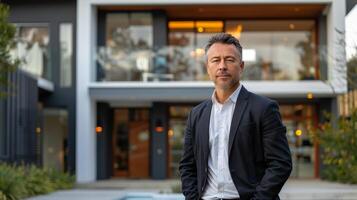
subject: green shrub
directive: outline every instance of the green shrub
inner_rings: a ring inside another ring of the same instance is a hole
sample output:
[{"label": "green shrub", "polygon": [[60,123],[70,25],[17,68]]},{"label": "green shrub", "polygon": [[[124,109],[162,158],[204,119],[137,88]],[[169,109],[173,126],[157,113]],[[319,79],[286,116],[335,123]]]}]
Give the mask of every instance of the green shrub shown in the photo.
[{"label": "green shrub", "polygon": [[[333,181],[336,181],[344,183],[351,183],[356,184],[357,182],[357,117],[357,110],[354,110],[349,118],[342,118],[338,120],[337,127],[332,126],[331,122],[326,123],[321,126],[321,130],[316,134],[316,140],[320,143],[323,150],[322,156],[322,160],[324,167],[321,173],[321,178]],[[330,122],[334,120],[330,117]]]},{"label": "green shrub", "polygon": [[71,174],[56,171],[56,170],[44,168],[39,168],[33,165],[21,165],[17,166],[13,165],[9,165],[5,163],[0,163],[0,200],[15,200],[31,196],[49,193],[50,192],[61,189],[68,189],[73,187],[74,183],[74,176],[70,175]]},{"label": "green shrub", "polygon": [[49,193],[55,190],[55,186],[48,175],[49,175],[49,173],[47,169],[40,169],[33,165],[29,166],[21,166],[18,168],[22,168],[26,171],[26,175],[24,178],[25,186],[28,193],[27,195],[30,196]]},{"label": "green shrub", "polygon": [[68,189],[73,188],[75,180],[75,177],[72,175],[71,175],[68,173],[59,172],[55,170],[51,169],[48,170],[48,174],[50,178],[50,179],[54,185],[56,191],[57,190]]},{"label": "green shrub", "polygon": [[24,174],[25,174],[23,170],[7,164],[0,163],[0,198],[1,200],[5,199],[14,200],[19,199],[26,196],[26,192],[27,193],[23,178],[24,178]]}]

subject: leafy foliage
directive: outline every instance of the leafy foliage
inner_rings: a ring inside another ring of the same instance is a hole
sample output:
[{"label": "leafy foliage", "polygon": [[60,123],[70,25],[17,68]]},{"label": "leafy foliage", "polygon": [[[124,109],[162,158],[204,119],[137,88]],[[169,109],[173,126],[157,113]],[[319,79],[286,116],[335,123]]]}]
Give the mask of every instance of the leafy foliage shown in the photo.
[{"label": "leafy foliage", "polygon": [[331,120],[321,126],[321,130],[316,134],[317,140],[322,146],[324,151],[322,155],[322,161],[325,167],[323,169],[321,177],[324,179],[346,183],[350,183],[357,184],[357,154],[356,156],[357,148],[357,109],[355,109],[349,118],[342,118],[338,120],[337,127],[334,127],[331,122],[333,119],[330,117]]},{"label": "leafy foliage", "polygon": [[59,172],[52,169],[44,168],[39,168],[33,165],[29,166],[21,165],[18,166],[5,164],[6,163],[0,163],[0,200],[14,200],[21,199],[25,197],[49,193],[61,189],[68,189],[73,187],[74,183],[74,176],[70,175],[66,173]]},{"label": "leafy foliage", "polygon": [[7,199],[12,200],[20,199],[21,198],[26,196],[26,191],[25,184],[23,180],[25,172],[24,172],[23,168],[16,168],[16,167],[5,164],[0,164],[0,199],[3,200]]},{"label": "leafy foliage", "polygon": [[5,96],[6,92],[5,88],[9,85],[8,74],[8,73],[13,71],[16,70],[16,69],[19,64],[19,60],[15,60],[11,58],[10,53],[11,48],[15,44],[14,39],[16,29],[14,25],[10,24],[7,20],[8,19],[9,7],[4,4],[0,3],[0,98]]},{"label": "leafy foliage", "polygon": [[[347,80],[349,84],[349,88],[350,90],[357,89],[357,55],[355,55],[350,59],[348,60],[347,65]],[[357,50],[357,47],[356,48]]]}]

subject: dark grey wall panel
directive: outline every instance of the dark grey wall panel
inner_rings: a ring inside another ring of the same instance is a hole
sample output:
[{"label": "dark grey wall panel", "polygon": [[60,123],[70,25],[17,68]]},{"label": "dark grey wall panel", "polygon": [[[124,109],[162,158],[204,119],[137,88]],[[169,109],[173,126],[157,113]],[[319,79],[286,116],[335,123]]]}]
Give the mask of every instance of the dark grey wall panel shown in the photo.
[{"label": "dark grey wall panel", "polygon": [[[167,179],[168,154],[167,150],[168,144],[168,139],[167,135],[168,127],[168,105],[164,103],[154,103],[151,110],[150,119],[151,134],[150,141],[151,141],[150,148],[151,161],[150,166],[151,174],[151,178],[156,179]],[[158,132],[154,129],[158,124],[163,127],[163,132]]]},{"label": "dark grey wall panel", "polygon": [[[66,108],[69,114],[68,119],[68,148],[69,152],[68,157],[68,162],[66,169],[74,174],[75,170],[75,106],[76,70],[75,60],[76,56],[76,0],[58,0],[54,1],[36,0],[7,0],[3,2],[10,6],[10,13],[9,20],[13,23],[30,23],[32,24],[41,23],[49,25],[49,31],[50,41],[49,45],[52,71],[51,72],[52,81],[55,86],[55,90],[52,94],[44,91],[40,91],[39,101],[42,102],[45,108]],[[59,32],[59,25],[62,23],[71,23],[73,28],[73,45],[72,68],[72,87],[64,88],[59,87],[60,77],[60,55]]]},{"label": "dark grey wall panel", "polygon": [[37,114],[38,91],[37,84],[37,80],[22,71],[18,70],[18,71],[10,74],[10,80],[12,83],[8,90],[10,95],[7,98],[6,102],[7,106],[6,112],[6,130],[9,137],[8,141],[10,145],[9,151],[9,155],[5,160],[10,162],[19,163],[25,163],[40,164],[40,155],[38,149],[40,139],[40,135],[36,134],[36,128],[38,127]]},{"label": "dark grey wall panel", "polygon": [[154,36],[153,40],[154,48],[157,49],[167,46],[167,35],[168,37],[167,30],[167,17],[164,11],[155,11],[151,14],[153,14],[153,36]]},{"label": "dark grey wall panel", "polygon": [[97,126],[101,126],[104,130],[100,133],[97,133],[97,179],[99,180],[103,179],[107,179],[111,177],[113,172],[112,165],[112,141],[113,119],[113,111],[107,103],[97,103]]}]

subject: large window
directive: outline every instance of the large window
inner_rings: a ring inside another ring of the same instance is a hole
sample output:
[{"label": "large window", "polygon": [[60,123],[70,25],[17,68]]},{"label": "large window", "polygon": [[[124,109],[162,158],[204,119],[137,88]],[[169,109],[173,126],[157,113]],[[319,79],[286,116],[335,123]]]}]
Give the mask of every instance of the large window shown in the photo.
[{"label": "large window", "polygon": [[169,55],[168,66],[172,74],[174,74],[175,80],[208,80],[205,69],[204,62],[204,46],[208,41],[209,37],[218,32],[224,31],[230,33],[240,40],[243,47],[243,59],[245,62],[245,68],[242,79],[247,80],[314,80],[319,78],[319,72],[317,65],[316,38],[315,22],[312,20],[245,20],[241,21],[233,20],[224,21],[224,28],[223,21],[173,21],[169,22],[169,43],[170,49],[174,49]]},{"label": "large window", "polygon": [[177,81],[209,80],[209,78],[206,72],[205,66],[204,53],[204,48],[206,44],[210,37],[219,32],[223,32],[223,21],[169,21],[169,50],[167,53],[168,62],[167,63],[169,69],[169,73],[173,75],[173,79]]},{"label": "large window", "polygon": [[99,47],[98,58],[99,66],[97,77],[99,81],[141,81],[144,77],[149,75],[152,58],[153,36],[152,17],[150,13],[140,13],[135,12],[131,13],[112,13],[106,15],[105,24],[105,47]]},{"label": "large window", "polygon": [[317,60],[315,21],[311,20],[245,20],[241,21],[235,20],[229,20],[225,21],[169,21],[169,40],[168,63],[169,73],[173,74],[174,80],[182,81],[189,80],[208,80],[204,62],[204,48],[210,36],[218,32],[224,31],[232,34],[239,39],[243,47],[243,59],[245,62],[245,68],[242,79],[247,80],[314,80],[319,78],[319,72]]},{"label": "large window", "polygon": [[318,159],[316,151],[318,147],[314,144],[312,140],[314,131],[316,127],[317,123],[316,118],[315,107],[311,105],[296,104],[298,105],[281,105],[280,109],[284,125],[286,126],[287,130],[287,137],[292,155],[293,163],[293,170],[290,177],[299,178],[312,178],[317,177],[317,172],[316,174],[315,167],[319,164],[317,160]]},{"label": "large window", "polygon": [[59,30],[60,36],[59,34],[60,42],[60,86],[63,87],[71,87],[72,83],[72,67],[73,47],[73,41],[72,34],[73,36],[72,24],[70,23],[63,23],[59,25]]},{"label": "large window", "polygon": [[98,62],[97,81],[209,81],[205,66],[204,48],[211,36],[220,32],[227,32],[232,34],[240,40],[243,47],[243,58],[245,64],[242,80],[315,80],[319,79],[318,57],[316,37],[316,24],[314,20],[219,20],[201,21],[197,20],[185,21],[168,21],[168,37],[167,46],[158,48],[153,43],[153,19],[150,13],[131,12],[129,13],[108,13],[105,18],[105,45],[98,48]]},{"label": "large window", "polygon": [[38,77],[42,77],[51,80],[51,70],[49,44],[50,41],[48,25],[42,24],[16,24],[17,29],[15,38],[16,42],[15,47],[11,50],[11,54],[13,58],[18,58],[21,62],[20,68]]},{"label": "large window", "polygon": [[301,20],[297,21],[283,20],[264,20],[254,21],[249,20],[245,21],[226,21],[226,31],[239,38],[244,49],[243,54],[243,59],[245,62],[245,70],[243,75],[243,79],[250,80],[313,80],[318,78],[318,72],[316,60],[315,40],[315,23],[311,20]]},{"label": "large window", "polygon": [[168,143],[169,143],[168,148],[168,177],[171,178],[179,178],[179,162],[180,162],[183,151],[184,136],[184,132],[186,125],[187,117],[189,113],[193,106],[178,105],[176,106],[172,105],[174,106],[170,106],[169,111],[169,118]]},{"label": "large window", "polygon": [[43,114],[44,114],[43,118],[43,122],[42,147],[43,152],[42,153],[42,162],[44,167],[55,169],[59,171],[66,171],[67,162],[68,154],[68,147],[67,145],[69,128],[68,130],[68,112],[66,109],[50,108],[45,108]]}]

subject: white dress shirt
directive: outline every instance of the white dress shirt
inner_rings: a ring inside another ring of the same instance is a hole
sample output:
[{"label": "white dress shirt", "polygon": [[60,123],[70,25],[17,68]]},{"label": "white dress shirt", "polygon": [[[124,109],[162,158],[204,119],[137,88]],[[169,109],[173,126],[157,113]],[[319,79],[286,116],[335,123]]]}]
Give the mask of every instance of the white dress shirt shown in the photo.
[{"label": "white dress shirt", "polygon": [[212,97],[212,103],[213,103],[211,112],[209,130],[209,147],[210,151],[208,161],[208,176],[206,188],[203,194],[202,199],[209,200],[213,199],[222,198],[228,199],[239,198],[239,194],[232,180],[229,168],[228,161],[228,145],[230,129],[232,119],[238,95],[242,87],[241,83],[238,87],[231,95],[223,104],[219,103],[216,98],[216,93],[214,90]]}]

